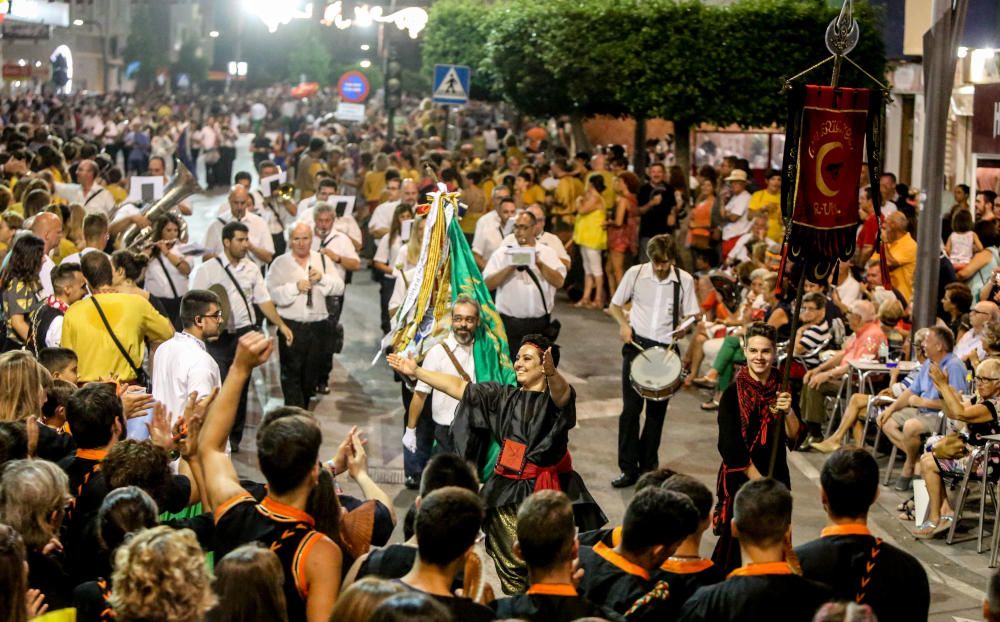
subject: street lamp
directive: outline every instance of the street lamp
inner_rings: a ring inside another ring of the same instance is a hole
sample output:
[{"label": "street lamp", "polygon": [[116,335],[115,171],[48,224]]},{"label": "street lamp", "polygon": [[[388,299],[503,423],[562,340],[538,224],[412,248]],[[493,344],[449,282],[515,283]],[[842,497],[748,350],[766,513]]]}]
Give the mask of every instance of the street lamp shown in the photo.
[{"label": "street lamp", "polygon": [[218,38],[220,35],[219,31],[215,30],[213,30],[209,32],[209,37],[215,39],[213,38]]},{"label": "street lamp", "polygon": [[78,18],[73,20],[73,25],[78,27],[87,26],[93,26],[97,28],[101,46],[103,68],[102,69],[102,80],[103,92],[107,93],[109,89],[108,86],[109,82],[108,77],[108,59],[107,40],[103,23],[99,21],[88,19],[82,19]]}]

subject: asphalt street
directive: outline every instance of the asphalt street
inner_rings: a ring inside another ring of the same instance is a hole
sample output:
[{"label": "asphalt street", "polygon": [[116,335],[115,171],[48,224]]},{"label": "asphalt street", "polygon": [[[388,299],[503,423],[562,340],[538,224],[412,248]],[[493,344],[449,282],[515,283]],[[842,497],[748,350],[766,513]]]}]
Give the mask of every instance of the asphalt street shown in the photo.
[{"label": "asphalt street", "polygon": [[[384,360],[371,364],[379,339],[378,287],[362,269],[348,287],[343,318],[346,342],[344,352],[336,357],[329,394],[312,403],[324,433],[323,459],[333,457],[337,445],[352,426],[359,426],[367,435],[370,466],[374,476],[392,497],[401,517],[415,496],[402,485],[402,408],[399,388]],[[553,311],[562,323],[562,369],[577,390],[578,427],[570,434],[574,466],[611,520],[618,525],[633,491],[613,489],[608,482],[618,474],[616,463],[617,419],[621,406],[621,343],[613,320],[599,311],[574,309],[562,298]],[[981,620],[981,606],[988,574],[988,552],[978,555],[974,539],[949,546],[943,540],[917,541],[908,532],[913,525],[897,519],[895,507],[904,497],[884,486],[870,517],[873,533],[915,555],[924,563],[932,584],[931,621]],[[705,396],[696,390],[679,392],[671,399],[660,450],[661,464],[695,477],[713,489],[719,464],[716,415],[699,409]],[[809,453],[793,453],[790,458],[794,504],[793,540],[797,544],[816,538],[825,521],[819,493],[819,473],[823,456]],[[254,452],[252,425],[266,408],[282,404],[276,353],[271,362],[254,375],[248,433],[236,463],[243,476],[259,478]],[[195,214],[191,221],[192,240],[201,241],[207,224],[225,199],[224,192],[192,197]],[[242,137],[235,170],[251,170],[247,136]],[[708,532],[702,546],[702,555],[710,555],[715,538]],[[972,519],[960,523],[967,536],[976,525]],[[358,492],[352,482],[341,482],[347,492]],[[977,503],[966,506],[970,516],[979,509]]]}]

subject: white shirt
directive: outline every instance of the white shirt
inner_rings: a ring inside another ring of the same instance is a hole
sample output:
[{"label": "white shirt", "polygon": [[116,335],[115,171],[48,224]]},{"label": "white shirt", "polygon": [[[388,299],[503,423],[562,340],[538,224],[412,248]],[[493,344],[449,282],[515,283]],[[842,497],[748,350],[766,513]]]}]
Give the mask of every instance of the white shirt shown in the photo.
[{"label": "white shirt", "polygon": [[982,341],[982,335],[977,333],[973,328],[964,333],[961,339],[959,339],[954,348],[954,354],[961,359],[963,359],[975,351],[981,360],[986,358],[986,353]]},{"label": "white shirt", "polygon": [[[443,342],[432,347],[425,357],[421,365],[423,369],[457,376],[461,375],[452,362],[445,351],[444,346],[448,347],[467,375],[472,381],[476,380],[475,364],[472,343],[467,346],[459,345],[453,334],[449,334]],[[431,394],[432,419],[437,424],[446,426],[452,423],[459,401],[441,391],[434,390],[424,382],[418,381],[414,390],[420,393]]]},{"label": "white shirt", "polygon": [[[248,235],[250,243],[254,246],[273,253],[274,249],[273,242],[268,225],[259,215],[248,212],[239,221],[248,227]],[[222,239],[222,230],[225,224],[234,221],[231,211],[227,215],[216,217],[207,228],[204,244],[207,252],[219,256],[224,256],[224,249]],[[265,265],[252,252],[248,252],[248,257],[258,265]]]},{"label": "white shirt", "polygon": [[86,213],[102,213],[110,219],[116,204],[113,196],[110,191],[95,183],[91,188],[89,192],[84,195],[82,203]]},{"label": "white shirt", "polygon": [[666,279],[662,281],[657,279],[650,263],[644,263],[632,267],[625,273],[611,301],[615,306],[622,307],[631,300],[632,306],[629,315],[629,322],[635,334],[641,337],[661,343],[674,343],[674,336],[670,334],[674,330],[673,319],[674,292],[676,285],[680,287],[679,297],[680,309],[678,316],[679,322],[688,316],[697,315],[700,311],[694,288],[694,280],[691,275],[675,266]]},{"label": "white shirt", "polygon": [[59,314],[51,322],[44,338],[45,347],[60,347],[62,329],[64,318],[64,314]]},{"label": "white shirt", "polygon": [[390,312],[390,315],[394,315],[394,311],[404,302],[409,286],[416,272],[416,267],[408,267],[402,271],[395,269],[392,276],[395,279],[394,286],[387,308]]},{"label": "white shirt", "polygon": [[[347,258],[358,259],[359,258],[352,242],[345,234],[335,229],[332,233],[328,234],[322,238],[314,234],[312,245],[312,250],[322,252],[322,249],[327,248],[337,255],[343,258]],[[346,277],[346,271],[341,262],[335,262],[328,257],[325,257],[325,263],[326,271],[335,270],[343,281]],[[324,264],[321,259],[321,272]]]},{"label": "white shirt", "polygon": [[[189,290],[189,278],[178,270],[169,259],[159,256],[151,258],[146,269],[144,283],[144,289],[156,297],[169,299],[182,297]],[[184,258],[175,248],[170,248],[168,254],[178,260]]]},{"label": "white shirt", "polygon": [[265,119],[267,115],[267,107],[263,103],[259,102],[255,102],[250,109],[250,115],[251,119],[255,121],[259,121]]},{"label": "white shirt", "polygon": [[[753,238],[753,231],[741,235],[726,260],[734,265],[740,263],[751,260],[750,253],[754,244],[749,244]],[[775,253],[780,252],[780,245],[776,242],[766,237],[764,239],[757,241],[766,243],[768,251]]]},{"label": "white shirt", "polygon": [[93,252],[100,250],[92,247],[91,247],[86,247],[78,252],[70,255],[62,259],[60,263],[80,263],[83,256]]},{"label": "white shirt", "polygon": [[391,226],[393,216],[397,206],[402,202],[398,200],[394,201],[389,201],[379,204],[373,212],[368,225],[369,231],[374,231],[377,229],[384,229],[388,230]]},{"label": "white shirt", "polygon": [[[259,190],[255,190],[250,193],[254,201],[254,208],[253,213],[261,217],[268,225],[270,233],[274,235],[283,233],[284,228],[294,221],[295,219],[288,211],[282,202],[277,202],[273,205],[268,203],[267,198],[264,197]],[[228,204],[223,206],[228,212]]]},{"label": "white shirt", "polygon": [[373,257],[373,261],[383,263],[391,267],[395,265],[400,251],[404,243],[398,235],[390,242],[390,234],[387,234],[379,240]]},{"label": "white shirt", "polygon": [[[562,242],[556,235],[549,232],[543,231],[541,235],[536,238],[538,244],[544,245],[552,249],[556,254],[559,260],[565,264],[571,263],[571,259]],[[519,246],[514,235],[510,234],[502,239],[502,246]]]},{"label": "white shirt", "polygon": [[747,218],[749,203],[752,195],[749,192],[745,191],[737,195],[734,195],[725,206],[725,211],[731,214],[737,214],[741,217],[735,221],[726,221],[723,227],[723,232],[722,236],[725,241],[733,238],[737,238],[748,232],[751,227],[751,222]]},{"label": "white shirt", "polygon": [[201,397],[208,395],[214,388],[221,386],[221,376],[218,364],[208,353],[203,341],[186,332],[175,332],[174,336],[160,345],[153,360],[152,377],[152,393],[153,399],[164,404],[169,415],[171,426],[183,413],[190,393],[195,392]]},{"label": "white shirt", "polygon": [[[311,250],[307,267],[303,267],[291,253],[287,252],[277,257],[270,265],[266,279],[267,288],[280,316],[285,319],[297,322],[314,322],[327,320],[328,315],[325,297],[332,295],[342,295],[344,290],[344,280],[337,271],[331,270],[323,273],[321,257],[318,252]],[[307,293],[300,292],[297,285],[299,281],[309,278],[308,266],[324,274],[319,281],[313,285],[311,292]]]},{"label": "white shirt", "polygon": [[43,261],[40,270],[40,280],[42,287],[42,294],[45,298],[54,294],[51,277],[51,273],[56,264],[47,254],[43,256]]},{"label": "white shirt", "polygon": [[488,261],[497,249],[501,247],[508,232],[501,222],[499,215],[495,210],[483,215],[477,222],[472,243],[473,252]]},{"label": "white shirt", "polygon": [[[234,264],[230,263],[226,254],[221,256],[205,261],[194,270],[191,277],[191,288],[196,289],[206,289],[217,284],[224,288],[228,296],[230,308],[230,320],[228,327],[235,330],[249,326],[254,323],[253,305],[271,301],[260,268],[246,257]],[[239,285],[239,290],[227,274],[224,265],[228,265],[233,277]]]},{"label": "white shirt", "polygon": [[842,303],[848,306],[861,298],[861,284],[849,273],[846,279],[839,285],[835,286]]},{"label": "white shirt", "polygon": [[[356,220],[353,216],[340,216],[335,219],[333,228],[349,237],[356,246],[360,246],[363,241],[361,229]],[[296,218],[295,223],[289,224],[289,231],[292,227],[292,224],[303,222],[314,228],[314,220],[313,213],[315,201],[303,210],[300,203],[298,214]],[[310,201],[312,198],[304,201]]]},{"label": "white shirt", "polygon": [[[537,265],[533,264],[527,267],[537,278],[545,297],[544,306],[539,290],[526,271],[516,271],[503,283],[498,286],[496,292],[496,308],[499,313],[516,318],[538,318],[553,310],[556,288],[545,279]],[[509,264],[508,247],[502,246],[491,255],[483,273],[484,280],[498,272]],[[553,250],[546,246],[535,245],[536,255],[541,262],[565,277],[568,269],[561,263]]]}]

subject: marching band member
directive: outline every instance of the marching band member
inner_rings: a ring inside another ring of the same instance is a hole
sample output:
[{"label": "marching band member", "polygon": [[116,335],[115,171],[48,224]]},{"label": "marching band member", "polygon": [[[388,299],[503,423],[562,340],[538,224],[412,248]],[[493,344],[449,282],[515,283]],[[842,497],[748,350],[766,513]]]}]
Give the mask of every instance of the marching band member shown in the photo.
[{"label": "marching band member", "polygon": [[279,334],[280,380],[286,405],[306,408],[319,383],[317,375],[323,350],[323,342],[331,337],[328,332],[326,297],[332,295],[342,295],[345,283],[337,270],[322,271],[322,257],[319,252],[311,250],[312,230],[304,223],[297,223],[289,234],[289,251],[277,257],[269,268],[266,280],[267,288],[280,314],[295,337],[291,342]]},{"label": "marching band member", "polygon": [[[658,469],[658,453],[663,425],[669,400],[655,401],[644,399],[632,386],[630,376],[632,361],[641,353],[635,344],[642,348],[661,346],[676,347],[675,331],[684,317],[694,316],[700,312],[694,286],[694,279],[690,274],[676,266],[676,246],[673,238],[665,234],[652,237],[646,247],[650,262],[631,267],[624,275],[611,301],[609,312],[619,325],[619,333],[624,343],[622,350],[623,363],[622,378],[623,409],[619,419],[618,462],[622,473],[610,483],[618,489],[634,485],[641,473]],[[646,412],[645,428],[640,432],[640,415],[645,405]],[[632,302],[631,310],[627,316],[622,307]]]},{"label": "marching band member", "polygon": [[[193,271],[191,281],[191,289],[208,289],[214,285],[221,286],[225,291],[230,304],[230,318],[225,332],[215,341],[207,344],[208,351],[220,366],[221,378],[225,378],[232,363],[240,336],[255,329],[258,322],[254,309],[255,304],[271,324],[277,327],[284,339],[291,343],[294,339],[290,329],[278,314],[267,290],[261,271],[248,255],[252,248],[249,238],[249,227],[242,222],[229,222],[222,229],[220,236],[222,253],[206,260]],[[247,385],[243,389],[230,440],[233,453],[239,452],[246,415]],[[240,187],[240,194],[236,196],[241,202],[250,200],[245,190]],[[231,201],[238,190],[234,189],[230,194]]]},{"label": "marching band member", "polygon": [[[360,269],[360,259],[349,237],[336,229],[336,213],[334,207],[327,203],[318,203],[313,210],[314,224],[313,228],[312,249],[321,254],[321,269],[325,272],[335,272],[346,284],[348,272]],[[332,356],[339,352],[343,342],[343,334],[339,321],[342,310],[344,292],[327,297],[328,322],[331,338],[323,339],[323,348],[317,370],[318,383],[315,392],[322,394],[329,394],[328,376],[332,370]]]},{"label": "marching band member", "polygon": [[207,264],[210,259],[224,256],[222,229],[228,224],[234,222],[242,223],[248,232],[247,245],[250,260],[259,266],[265,266],[274,259],[274,246],[268,224],[258,215],[248,211],[254,205],[248,189],[238,184],[231,188],[227,200],[230,209],[228,214],[218,216],[209,226],[206,233],[204,245],[207,250],[204,259]]}]

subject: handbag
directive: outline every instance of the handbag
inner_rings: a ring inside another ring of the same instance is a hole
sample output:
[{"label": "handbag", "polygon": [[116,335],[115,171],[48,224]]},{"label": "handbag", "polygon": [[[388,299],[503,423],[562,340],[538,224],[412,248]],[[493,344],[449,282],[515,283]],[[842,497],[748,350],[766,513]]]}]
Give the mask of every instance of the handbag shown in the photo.
[{"label": "handbag", "polygon": [[543,335],[553,343],[557,341],[561,328],[561,321],[552,319],[547,306],[544,292],[538,278],[529,267],[525,267],[525,270],[534,283],[540,294],[542,300],[543,308],[545,311],[546,327],[541,331]]},{"label": "handbag", "polygon": [[967,455],[969,451],[964,438],[960,434],[953,432],[943,437],[933,446],[932,451],[935,458],[942,459],[959,459]]}]

